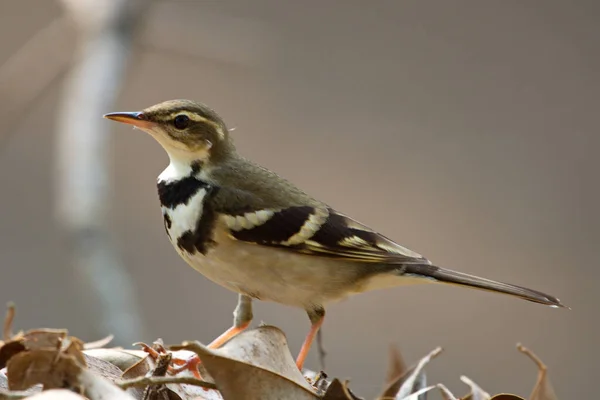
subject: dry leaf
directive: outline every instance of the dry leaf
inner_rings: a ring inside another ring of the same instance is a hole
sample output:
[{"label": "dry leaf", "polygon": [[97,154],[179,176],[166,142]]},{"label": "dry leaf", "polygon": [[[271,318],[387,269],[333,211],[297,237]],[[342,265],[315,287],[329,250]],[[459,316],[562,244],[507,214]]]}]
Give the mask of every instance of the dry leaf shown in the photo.
[{"label": "dry leaf", "polygon": [[547,375],[547,368],[545,364],[531,351],[518,343],[517,347],[519,351],[527,355],[532,360],[535,362],[538,368],[538,374],[537,381],[528,400],[558,400],[553,388]]},{"label": "dry leaf", "polygon": [[437,386],[440,390],[442,397],[445,400],[458,400],[450,391],[446,386],[442,384],[438,384]]},{"label": "dry leaf", "polygon": [[116,366],[104,360],[84,354],[83,355],[85,358],[86,363],[89,370],[113,382],[122,378],[122,371]]},{"label": "dry leaf", "polygon": [[25,346],[21,342],[20,340],[10,341],[5,343],[0,349],[0,369],[5,367],[8,360],[15,355],[25,350]]},{"label": "dry leaf", "polygon": [[[146,350],[146,356],[133,365],[124,372],[122,376],[124,380],[129,380],[149,375],[157,366],[156,360],[159,355],[168,352],[161,346],[150,346],[143,344],[142,345]],[[168,383],[164,385],[172,394],[182,399],[189,399],[193,398],[207,400],[222,400],[221,394],[215,389],[207,389],[194,385],[183,383]],[[186,350],[179,350],[177,351],[168,351],[171,356],[171,361],[175,360],[179,363],[184,363],[194,356],[197,356],[194,352]],[[194,378],[189,369],[174,373],[168,371],[167,375],[180,378]],[[135,397],[139,398],[144,389],[139,387],[129,387],[126,391]]]},{"label": "dry leaf", "polygon": [[84,389],[83,394],[90,400],[104,400],[108,399],[115,400],[136,400],[133,396],[117,387],[108,380],[86,369],[81,369],[79,374],[76,377],[76,382]]},{"label": "dry leaf", "polygon": [[88,350],[91,349],[102,348],[108,344],[114,339],[114,335],[111,334],[106,337],[96,341],[84,343],[84,349]]},{"label": "dry leaf", "polygon": [[50,390],[44,391],[34,395],[27,398],[29,400],[85,400],[85,397],[66,389],[54,389]]},{"label": "dry leaf", "polygon": [[147,356],[147,353],[139,350],[115,349],[87,349],[83,350],[83,353],[92,357],[106,361],[118,367],[121,371],[125,371]]},{"label": "dry leaf", "polygon": [[15,304],[11,302],[7,306],[7,311],[4,322],[3,329],[3,342],[7,342],[11,340],[13,335],[12,331],[12,327],[14,319],[16,312]]},{"label": "dry leaf", "polygon": [[67,330],[59,329],[35,329],[26,332],[6,343],[0,349],[0,369],[7,365],[8,360],[22,351],[29,350],[43,349],[57,351],[63,351],[76,357],[79,362],[85,365],[85,360],[81,352],[83,345],[83,341],[71,336],[67,336]]},{"label": "dry leaf", "polygon": [[379,396],[379,398],[394,398],[398,392],[403,381],[400,379],[408,371],[404,361],[401,356],[400,352],[397,347],[391,345],[389,354],[390,354],[388,370],[386,375],[385,388]]},{"label": "dry leaf", "polygon": [[[36,384],[43,384],[45,389],[58,388],[64,388],[66,383],[77,382],[76,378],[82,367],[76,363],[73,357],[69,356],[61,356],[55,350],[39,349],[31,351],[24,351],[14,356],[8,361],[7,370],[8,383],[11,390],[25,390]],[[71,388],[80,391],[80,387],[75,386]]]},{"label": "dry leaf", "polygon": [[297,368],[290,352],[283,332],[277,328],[270,326],[262,326],[251,330],[242,332],[217,350],[212,350],[197,342],[188,342],[180,346],[172,346],[173,349],[185,349],[194,351],[200,358],[204,366],[214,380],[224,399],[269,400],[267,399],[313,400],[318,398]]},{"label": "dry leaf", "polygon": [[431,385],[433,386],[424,387],[417,390],[410,394],[406,397],[396,397],[396,399],[401,400],[426,400],[426,394],[437,387],[436,385]]},{"label": "dry leaf", "polygon": [[298,369],[294,358],[289,350],[285,334],[278,328],[268,325],[264,325],[253,329],[247,330],[236,336],[221,347],[214,351],[219,355],[254,365],[273,372],[286,378],[307,389],[312,390],[311,386],[307,382],[303,375]]},{"label": "dry leaf", "polygon": [[83,367],[76,360],[74,356],[47,349],[39,349],[21,352],[8,361],[8,377],[10,390],[21,390],[26,389],[38,383],[44,385],[45,389],[67,388],[83,394],[91,400],[111,399],[118,400],[130,400],[134,398],[114,385],[108,380]]},{"label": "dry leaf", "polygon": [[21,340],[27,350],[42,349],[60,349],[64,339],[67,337],[67,330],[61,329],[35,329],[26,332]]},{"label": "dry leaf", "polygon": [[[426,386],[426,380],[424,372],[424,367],[434,358],[442,352],[442,348],[438,347],[421,359],[417,365],[410,368],[394,382],[390,382],[389,386],[382,393],[386,393],[390,387],[394,386],[399,387],[396,393],[392,393],[391,396],[395,396],[395,399],[400,400],[407,398],[408,396],[418,392]],[[429,386],[430,390],[436,386]],[[425,399],[424,395],[421,399]],[[417,395],[415,399],[419,398]]]},{"label": "dry leaf", "polygon": [[466,396],[460,400],[490,400],[490,395],[486,392],[469,378],[465,376],[460,376],[461,381],[470,387],[470,393]]},{"label": "dry leaf", "polygon": [[[4,398],[9,398],[6,392],[10,392],[10,395],[12,395],[16,392],[9,390],[8,379],[5,374],[6,369],[2,369],[0,372],[0,400]],[[22,394],[26,397],[38,393],[42,391],[42,385],[36,385],[24,391],[19,391],[18,394]]]},{"label": "dry leaf", "polygon": [[348,382],[347,381],[343,383],[338,379],[336,377],[331,383],[322,399],[323,400],[363,400],[352,393],[347,386]]}]

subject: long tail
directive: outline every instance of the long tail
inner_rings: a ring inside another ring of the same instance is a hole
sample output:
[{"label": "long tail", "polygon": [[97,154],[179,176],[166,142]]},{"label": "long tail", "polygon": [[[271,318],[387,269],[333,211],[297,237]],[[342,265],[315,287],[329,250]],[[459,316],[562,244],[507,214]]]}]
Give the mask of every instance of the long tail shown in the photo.
[{"label": "long tail", "polygon": [[423,278],[442,283],[453,284],[494,292],[502,293],[518,297],[533,302],[557,308],[561,307],[568,308],[557,298],[539,291],[511,284],[496,281],[442,268],[428,264],[404,264],[401,269],[401,276],[410,276]]}]

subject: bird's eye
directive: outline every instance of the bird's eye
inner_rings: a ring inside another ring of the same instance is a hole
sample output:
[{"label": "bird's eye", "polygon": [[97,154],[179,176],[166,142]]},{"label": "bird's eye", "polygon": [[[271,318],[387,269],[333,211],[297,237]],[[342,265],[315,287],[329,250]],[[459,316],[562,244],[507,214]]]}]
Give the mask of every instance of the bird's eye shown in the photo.
[{"label": "bird's eye", "polygon": [[176,129],[181,130],[186,128],[189,124],[190,120],[188,116],[182,114],[177,116],[173,119],[173,123]]}]

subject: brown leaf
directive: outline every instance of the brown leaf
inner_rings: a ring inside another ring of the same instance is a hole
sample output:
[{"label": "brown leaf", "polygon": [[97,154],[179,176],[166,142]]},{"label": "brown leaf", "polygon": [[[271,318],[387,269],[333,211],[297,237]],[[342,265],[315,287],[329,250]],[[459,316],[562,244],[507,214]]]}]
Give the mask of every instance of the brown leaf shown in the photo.
[{"label": "brown leaf", "polygon": [[348,382],[342,383],[339,379],[335,378],[331,383],[322,399],[323,400],[363,400],[352,393],[347,386]]},{"label": "brown leaf", "polygon": [[25,350],[25,347],[21,341],[22,340],[16,340],[10,341],[5,343],[0,349],[0,370],[6,366],[8,360],[15,355]]},{"label": "brown leaf", "polygon": [[212,350],[197,342],[184,342],[182,346],[172,346],[173,349],[184,349],[194,351],[200,358],[205,368],[213,378],[224,399],[270,400],[268,399],[313,400],[318,398],[297,368],[290,352],[283,332],[277,328],[270,326],[263,326],[240,333],[219,349]]},{"label": "brown leaf", "polygon": [[35,329],[26,332],[21,340],[27,350],[44,349],[60,349],[64,339],[66,338],[68,331],[63,329]]},{"label": "brown leaf", "polygon": [[16,312],[15,304],[11,302],[7,306],[7,310],[4,322],[3,329],[3,342],[7,342],[11,340],[13,335],[12,332],[12,327],[14,319]]},{"label": "brown leaf", "polygon": [[[8,361],[7,370],[8,383],[11,390],[24,390],[36,384],[43,384],[45,389],[58,388],[64,388],[65,383],[72,383],[77,382],[76,376],[80,373],[81,367],[72,356],[58,356],[57,352],[53,350],[41,349],[30,351],[25,351],[17,354]],[[76,387],[72,388],[78,391],[82,388]]]},{"label": "brown leaf", "polygon": [[466,376],[460,376],[460,380],[466,384],[470,387],[470,393],[466,396],[460,399],[463,400],[490,400],[490,395],[486,392],[474,382]]},{"label": "brown leaf", "polygon": [[390,353],[389,364],[384,388],[379,397],[385,398],[387,397],[391,398],[395,397],[399,390],[402,383],[400,379],[407,371],[407,368],[405,363],[401,356],[400,352],[396,346],[390,346]]},{"label": "brown leaf", "polygon": [[34,329],[17,336],[0,348],[0,369],[6,366],[11,357],[25,350],[45,349],[52,350],[58,350],[62,347],[64,351],[75,356],[79,361],[85,365],[85,361],[81,353],[82,342],[78,339],[73,337],[67,337],[67,331],[54,329]]},{"label": "brown leaf", "polygon": [[63,354],[73,356],[78,363],[83,366],[87,366],[86,359],[82,352],[84,344],[81,340],[72,336],[64,338],[61,344],[61,351]]},{"label": "brown leaf", "polygon": [[538,367],[538,374],[537,381],[528,400],[558,400],[553,388],[547,375],[547,368],[545,364],[531,351],[520,344],[517,344],[517,349],[526,355],[535,362]]},{"label": "brown leaf", "polygon": [[[6,394],[9,393],[12,395],[15,391],[9,391],[8,379],[4,373],[5,369],[0,372],[0,400],[4,397],[6,398],[10,397]],[[26,397],[42,391],[42,385],[36,385],[26,390],[16,392],[18,394],[22,394]]]}]

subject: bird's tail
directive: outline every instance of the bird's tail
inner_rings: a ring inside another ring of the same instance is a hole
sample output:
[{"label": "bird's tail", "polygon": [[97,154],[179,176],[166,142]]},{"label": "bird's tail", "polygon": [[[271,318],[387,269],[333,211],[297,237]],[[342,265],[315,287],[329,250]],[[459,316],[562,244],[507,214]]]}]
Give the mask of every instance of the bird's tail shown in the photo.
[{"label": "bird's tail", "polygon": [[400,268],[401,276],[418,277],[441,283],[452,284],[463,286],[494,292],[502,293],[518,297],[533,302],[557,308],[561,307],[565,307],[558,298],[535,290],[511,284],[491,280],[447,269],[424,263],[425,264],[405,264]]}]

